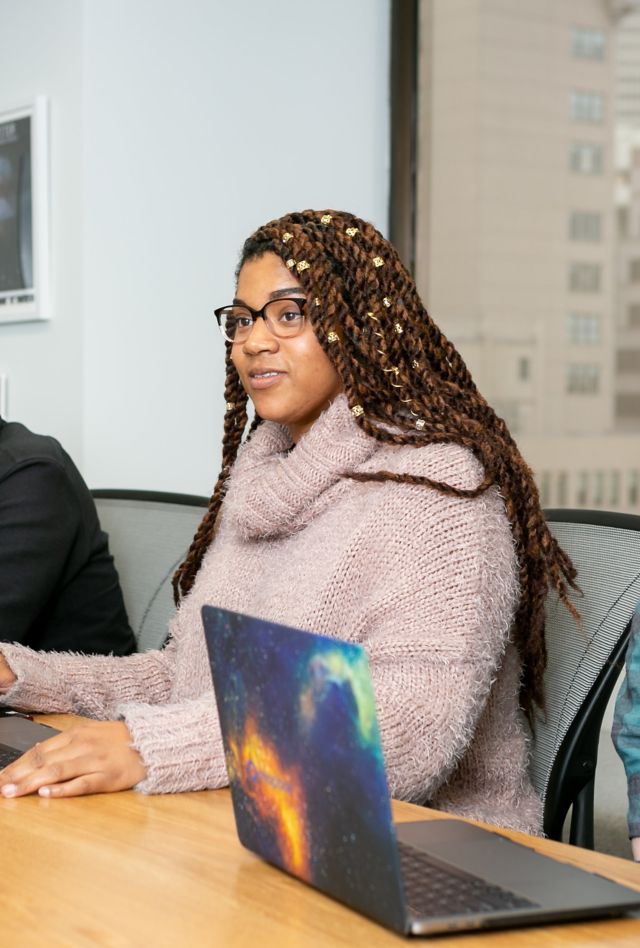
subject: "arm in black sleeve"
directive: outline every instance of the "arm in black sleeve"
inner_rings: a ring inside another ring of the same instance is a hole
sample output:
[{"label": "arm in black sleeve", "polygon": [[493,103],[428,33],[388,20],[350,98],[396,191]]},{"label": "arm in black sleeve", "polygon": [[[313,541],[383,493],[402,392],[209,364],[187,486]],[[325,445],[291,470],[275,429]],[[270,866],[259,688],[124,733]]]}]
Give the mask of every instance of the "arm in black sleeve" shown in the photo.
[{"label": "arm in black sleeve", "polygon": [[25,642],[31,629],[50,603],[61,580],[80,522],[80,510],[65,471],[53,461],[45,459],[26,461],[10,469],[0,482],[0,641]]}]

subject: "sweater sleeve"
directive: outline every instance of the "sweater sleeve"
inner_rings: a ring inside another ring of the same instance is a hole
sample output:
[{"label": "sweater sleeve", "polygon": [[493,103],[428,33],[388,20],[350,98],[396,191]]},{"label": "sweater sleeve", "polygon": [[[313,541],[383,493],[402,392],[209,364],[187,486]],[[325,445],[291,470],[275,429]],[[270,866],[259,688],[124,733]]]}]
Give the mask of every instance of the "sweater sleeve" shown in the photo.
[{"label": "sweater sleeve", "polygon": [[123,705],[118,709],[132,736],[132,744],[139,753],[147,769],[147,776],[134,789],[144,793],[167,793],[219,788],[227,785],[228,781],[219,722],[212,687],[209,692],[195,699],[155,707],[135,703]]},{"label": "sweater sleeve", "polygon": [[401,799],[425,802],[432,798],[466,754],[485,708],[508,642],[518,594],[515,552],[510,529],[500,497],[493,490],[473,500],[434,495],[422,488],[410,488],[414,501],[390,504],[385,513],[395,540],[376,568],[380,581],[373,604],[365,616],[361,639],[369,653],[381,734],[392,795]]},{"label": "sweater sleeve", "polygon": [[630,838],[640,837],[640,602],[633,616],[630,640],[626,656],[625,674],[616,700],[612,732],[612,738],[617,751],[623,762],[627,778],[629,807],[628,812],[628,829]]},{"label": "sweater sleeve", "polygon": [[0,697],[1,703],[36,711],[66,713],[72,713],[99,719],[109,719],[115,717],[117,706],[126,701],[144,701],[154,705],[169,699],[174,670],[175,644],[171,639],[165,649],[134,654],[126,657],[85,655],[66,653],[42,653],[20,645],[2,644],[0,650],[17,678],[16,683]]}]

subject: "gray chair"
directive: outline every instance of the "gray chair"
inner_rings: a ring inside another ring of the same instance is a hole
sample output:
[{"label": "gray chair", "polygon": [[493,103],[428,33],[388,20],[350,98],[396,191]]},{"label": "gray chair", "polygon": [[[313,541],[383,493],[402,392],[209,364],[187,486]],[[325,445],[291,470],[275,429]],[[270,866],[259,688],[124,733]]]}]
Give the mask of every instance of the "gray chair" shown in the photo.
[{"label": "gray chair", "polygon": [[208,500],[201,496],[147,491],[92,490],[103,530],[109,535],[109,544],[119,576],[129,620],[136,637],[139,651],[162,647],[166,639],[168,622],[174,610],[171,579],[176,568],[181,563],[207,507]]},{"label": "gray chair", "polygon": [[563,605],[552,595],[547,606],[548,667],[545,674],[546,714],[536,713],[531,768],[532,780],[544,803],[544,832],[552,839],[561,839],[567,813],[571,807],[570,843],[593,849],[594,837],[593,819],[594,781],[602,716],[623,666],[633,610],[640,597],[640,517],[599,511],[560,509],[544,512],[551,530],[578,570],[577,581],[584,595],[571,595],[583,619],[579,628]]}]

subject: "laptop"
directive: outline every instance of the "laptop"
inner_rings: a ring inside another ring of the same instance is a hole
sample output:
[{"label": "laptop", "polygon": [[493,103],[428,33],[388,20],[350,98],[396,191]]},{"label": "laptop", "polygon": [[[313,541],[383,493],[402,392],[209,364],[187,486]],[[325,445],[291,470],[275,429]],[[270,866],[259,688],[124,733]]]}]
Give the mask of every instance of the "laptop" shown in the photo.
[{"label": "laptop", "polygon": [[368,660],[362,647],[205,605],[202,612],[238,834],[242,844],[260,857],[393,930],[403,934],[428,935],[454,930],[511,927],[563,920],[621,914],[640,907],[640,893],[539,854],[496,833],[453,818],[394,825],[392,816]]},{"label": "laptop", "polygon": [[46,740],[59,732],[55,729],[47,725],[37,724],[19,712],[3,707],[0,711],[0,770],[7,766],[37,743]]}]

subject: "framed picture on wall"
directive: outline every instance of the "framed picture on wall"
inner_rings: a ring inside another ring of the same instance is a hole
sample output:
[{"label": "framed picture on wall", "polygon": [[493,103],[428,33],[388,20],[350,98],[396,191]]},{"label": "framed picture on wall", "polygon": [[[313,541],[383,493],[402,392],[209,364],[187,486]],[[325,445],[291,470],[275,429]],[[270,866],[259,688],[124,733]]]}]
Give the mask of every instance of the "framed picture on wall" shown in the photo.
[{"label": "framed picture on wall", "polygon": [[49,216],[47,99],[38,96],[33,103],[25,107],[0,112],[0,324],[45,319],[49,318]]}]

